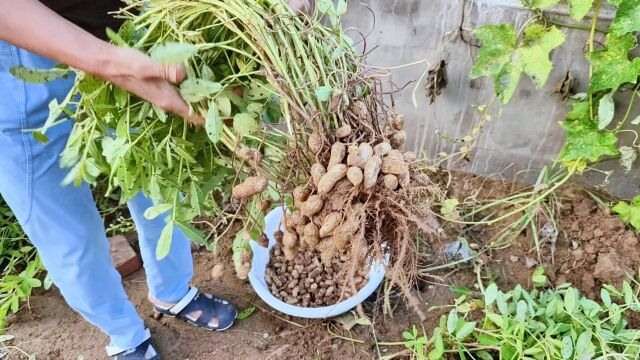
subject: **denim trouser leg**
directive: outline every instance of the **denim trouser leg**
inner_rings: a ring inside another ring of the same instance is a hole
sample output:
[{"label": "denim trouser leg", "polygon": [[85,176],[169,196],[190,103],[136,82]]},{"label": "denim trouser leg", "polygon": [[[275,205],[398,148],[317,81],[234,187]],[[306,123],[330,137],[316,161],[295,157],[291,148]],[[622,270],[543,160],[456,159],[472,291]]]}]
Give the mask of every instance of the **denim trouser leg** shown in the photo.
[{"label": "denim trouser leg", "polygon": [[165,225],[164,216],[159,216],[150,221],[143,216],[146,209],[153,205],[152,201],[141,193],[127,203],[136,227],[139,238],[140,249],[144,264],[149,290],[153,297],[166,303],[176,303],[184,297],[189,290],[189,283],[193,274],[193,263],[189,239],[176,226],[174,230],[169,255],[160,261],[156,260],[156,247],[162,230]]},{"label": "denim trouser leg", "polygon": [[[58,156],[64,147],[72,125],[70,121],[48,130],[49,143],[41,144],[22,130],[40,127],[48,116],[48,102],[54,98],[63,99],[72,84],[73,79],[62,79],[43,84],[27,84],[13,77],[8,71],[12,66],[19,65],[36,68],[51,68],[54,62],[0,41],[0,192],[16,215],[26,233],[37,248],[44,264],[56,285],[61,291],[68,304],[86,319],[110,336],[113,351],[133,348],[148,338],[149,334],[124,291],[119,274],[113,267],[101,217],[97,210],[89,187],[85,184],[79,187],[60,185],[67,172],[58,166]],[[168,302],[177,301],[187,293],[192,271],[192,262],[188,240],[181,232],[176,231],[170,255],[161,261],[155,260],[155,247],[164,223],[162,216],[153,221],[146,220],[142,214],[152,203],[140,194],[129,205],[140,235],[140,246],[148,277],[150,291],[157,299]]]}]

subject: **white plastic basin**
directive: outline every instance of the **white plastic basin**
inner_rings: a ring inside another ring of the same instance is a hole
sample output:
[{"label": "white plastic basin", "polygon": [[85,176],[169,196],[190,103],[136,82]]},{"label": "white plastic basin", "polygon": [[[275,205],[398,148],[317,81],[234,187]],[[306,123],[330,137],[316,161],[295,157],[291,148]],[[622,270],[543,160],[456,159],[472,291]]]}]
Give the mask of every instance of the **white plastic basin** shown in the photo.
[{"label": "white plastic basin", "polygon": [[378,287],[384,279],[385,271],[385,267],[383,262],[378,260],[373,261],[368,273],[368,282],[355,296],[333,305],[321,307],[307,308],[288,304],[284,302],[272,295],[265,280],[265,273],[270,257],[270,248],[275,245],[276,241],[273,237],[274,232],[281,227],[281,220],[284,213],[286,211],[284,207],[278,207],[265,216],[265,233],[269,240],[269,244],[268,248],[264,248],[252,240],[250,243],[253,253],[252,268],[249,274],[249,279],[252,286],[258,295],[262,300],[273,308],[283,313],[293,316],[305,318],[330,318],[344,313],[352,309],[371,295]]}]

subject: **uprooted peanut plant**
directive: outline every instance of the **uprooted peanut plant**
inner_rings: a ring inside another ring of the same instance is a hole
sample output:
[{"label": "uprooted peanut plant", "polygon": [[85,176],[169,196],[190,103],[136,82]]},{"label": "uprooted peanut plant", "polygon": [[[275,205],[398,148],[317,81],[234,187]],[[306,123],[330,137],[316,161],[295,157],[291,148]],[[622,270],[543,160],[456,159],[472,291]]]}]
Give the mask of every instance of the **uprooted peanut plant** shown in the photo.
[{"label": "uprooted peanut plant", "polygon": [[[239,276],[245,279],[250,269],[249,238],[259,238],[264,227],[264,215],[274,204],[289,203],[291,213],[285,220],[282,251],[289,259],[302,249],[315,249],[326,264],[336,257],[350,256],[342,288],[356,287],[354,274],[361,270],[367,257],[390,257],[389,279],[411,300],[410,289],[416,268],[415,233],[436,234],[437,223],[429,211],[430,199],[441,192],[418,169],[416,156],[400,150],[406,139],[402,118],[385,104],[380,73],[368,68],[340,27],[339,17],[346,12],[347,1],[325,2],[310,16],[294,13],[283,0],[208,0],[186,1],[164,0],[130,0],[118,15],[127,20],[117,32],[108,32],[113,43],[148,53],[156,62],[185,64],[187,77],[178,89],[193,111],[206,119],[205,129],[196,129],[114,85],[76,70],[75,87],[62,102],[52,101],[49,119],[35,134],[38,139],[46,142],[46,130],[69,117],[75,120],[74,128],[60,162],[71,170],[66,183],[96,182],[97,177],[106,175],[109,186],[107,193],[119,187],[124,202],[142,191],[154,200],[154,206],[144,214],[149,218],[164,216],[167,220],[156,251],[159,259],[168,255],[173,229],[180,228],[191,238],[216,252],[216,245],[240,220],[243,228],[233,242],[235,268]],[[66,75],[71,70],[58,68],[43,72],[14,67],[12,73],[32,82]],[[194,222],[209,225],[209,234],[193,226]],[[202,216],[215,217],[217,222],[198,221]]]}]

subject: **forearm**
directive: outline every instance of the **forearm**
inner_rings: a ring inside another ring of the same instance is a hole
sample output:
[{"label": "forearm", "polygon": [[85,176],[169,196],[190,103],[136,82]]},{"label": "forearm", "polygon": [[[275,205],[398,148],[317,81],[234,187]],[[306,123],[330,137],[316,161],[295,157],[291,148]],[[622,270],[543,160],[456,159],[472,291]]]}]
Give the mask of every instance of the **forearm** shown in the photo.
[{"label": "forearm", "polygon": [[110,69],[109,59],[110,45],[60,16],[36,0],[0,0],[0,39],[27,50],[92,74],[101,75]]}]

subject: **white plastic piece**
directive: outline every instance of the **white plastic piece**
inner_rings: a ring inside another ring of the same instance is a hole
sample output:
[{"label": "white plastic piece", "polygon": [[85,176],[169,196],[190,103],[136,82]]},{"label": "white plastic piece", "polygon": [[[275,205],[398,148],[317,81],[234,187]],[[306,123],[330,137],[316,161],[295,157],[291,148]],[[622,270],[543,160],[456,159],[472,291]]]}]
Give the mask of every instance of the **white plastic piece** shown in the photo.
[{"label": "white plastic piece", "polygon": [[[284,302],[272,295],[265,280],[265,272],[270,259],[270,249],[277,243],[272,234],[279,228],[282,228],[280,223],[285,210],[284,206],[274,209],[265,216],[265,233],[268,238],[269,242],[268,248],[261,247],[253,240],[249,242],[253,252],[252,266],[249,276],[250,283],[258,295],[262,300],[273,308],[283,313],[293,316],[305,318],[314,318],[318,319],[334,317],[342,314],[352,309],[369,297],[377,289],[384,279],[385,271],[385,265],[382,261],[376,260],[373,261],[368,273],[368,282],[355,296],[333,305],[321,307],[302,307],[289,304]],[[388,253],[385,262],[388,263]]]}]

